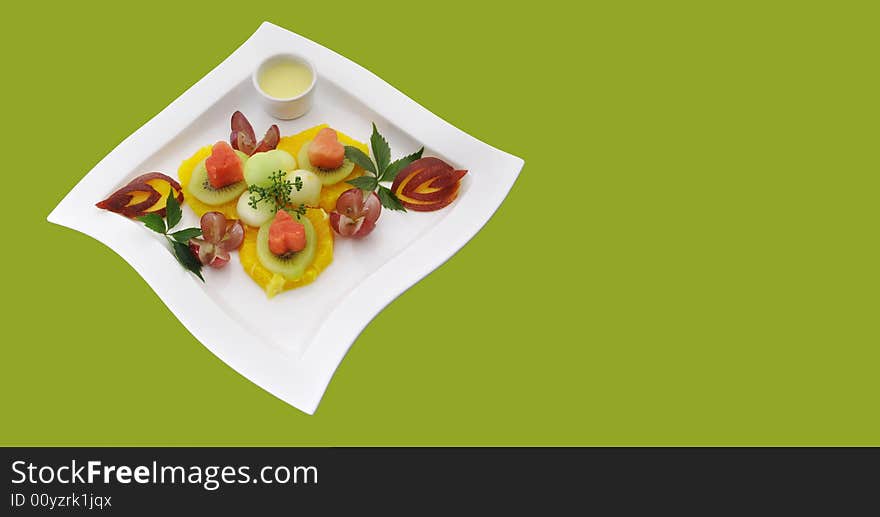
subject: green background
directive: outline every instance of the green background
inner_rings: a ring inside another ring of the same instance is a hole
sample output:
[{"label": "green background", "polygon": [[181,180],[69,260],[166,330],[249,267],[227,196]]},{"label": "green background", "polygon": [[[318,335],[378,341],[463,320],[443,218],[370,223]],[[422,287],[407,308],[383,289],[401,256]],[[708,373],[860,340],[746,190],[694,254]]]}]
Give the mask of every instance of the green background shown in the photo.
[{"label": "green background", "polygon": [[[13,3],[2,18],[5,171],[2,329],[2,444],[266,445],[421,444],[880,444],[877,223],[877,12],[840,2],[822,8],[806,2],[602,2],[577,8],[569,2],[512,3],[322,2],[206,3],[153,1],[102,5],[74,2],[58,8],[35,2]],[[505,203],[480,234],[450,261],[396,300],[368,326],[343,361],[315,416],[306,416],[243,379],[195,341],[133,270],[106,247],[78,233],[46,223],[45,216],[97,161],[234,50],[266,19],[291,29],[357,61],[462,130],[526,160],[526,166]]]}]

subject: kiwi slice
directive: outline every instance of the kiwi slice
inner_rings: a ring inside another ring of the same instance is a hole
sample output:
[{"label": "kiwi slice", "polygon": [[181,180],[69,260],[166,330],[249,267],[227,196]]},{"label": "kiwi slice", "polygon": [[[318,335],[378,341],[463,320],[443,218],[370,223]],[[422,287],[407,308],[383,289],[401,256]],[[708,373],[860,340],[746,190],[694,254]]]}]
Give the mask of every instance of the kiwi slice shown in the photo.
[{"label": "kiwi slice", "polygon": [[257,237],[257,256],[262,265],[271,271],[291,280],[296,280],[304,274],[307,267],[313,262],[317,247],[315,230],[309,219],[305,217],[299,217],[299,222],[303,224],[305,229],[306,243],[305,248],[298,252],[288,254],[284,256],[279,256],[272,253],[269,247],[269,231],[272,221],[267,222],[260,227]]},{"label": "kiwi slice", "polygon": [[297,160],[299,168],[308,170],[316,174],[320,179],[323,185],[332,185],[340,182],[350,175],[354,168],[354,163],[347,158],[345,158],[342,165],[335,169],[326,170],[315,166],[309,161],[308,152],[311,142],[310,141],[303,144],[299,152]]},{"label": "kiwi slice", "polygon": [[204,159],[195,166],[189,183],[187,189],[192,195],[204,203],[210,205],[221,205],[236,200],[247,188],[246,182],[242,180],[218,189],[215,189],[209,182]]}]

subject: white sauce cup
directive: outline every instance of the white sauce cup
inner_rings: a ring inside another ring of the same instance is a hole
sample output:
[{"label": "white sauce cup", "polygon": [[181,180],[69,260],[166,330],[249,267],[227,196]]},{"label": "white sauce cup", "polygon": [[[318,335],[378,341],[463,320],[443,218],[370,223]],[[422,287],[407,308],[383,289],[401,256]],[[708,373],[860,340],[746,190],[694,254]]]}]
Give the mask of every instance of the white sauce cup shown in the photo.
[{"label": "white sauce cup", "polygon": [[[284,53],[271,56],[261,62],[252,75],[252,84],[261,97],[263,107],[271,116],[284,120],[294,119],[304,115],[311,109],[313,102],[313,95],[317,78],[317,71],[313,64],[302,56],[289,53]],[[305,91],[296,96],[288,98],[280,98],[274,97],[265,92],[260,86],[259,79],[265,69],[280,61],[293,61],[303,64],[311,71],[312,77],[311,83]]]}]

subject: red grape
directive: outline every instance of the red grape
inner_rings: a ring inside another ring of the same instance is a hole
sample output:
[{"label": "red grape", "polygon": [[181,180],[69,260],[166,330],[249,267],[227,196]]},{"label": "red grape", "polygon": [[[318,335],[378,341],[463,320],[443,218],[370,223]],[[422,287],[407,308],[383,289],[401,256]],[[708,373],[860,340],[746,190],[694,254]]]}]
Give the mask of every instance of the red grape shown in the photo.
[{"label": "red grape", "polygon": [[221,268],[229,262],[230,258],[229,252],[238,249],[242,244],[244,237],[244,228],[238,220],[228,220],[221,212],[207,212],[202,217],[200,221],[202,233],[202,238],[194,238],[189,241],[190,248],[202,264],[210,267]]},{"label": "red grape", "polygon": [[379,198],[375,192],[365,192],[355,187],[346,191],[338,198],[335,211],[330,213],[330,223],[334,230],[341,236],[359,238],[366,236],[374,229],[382,208]]}]

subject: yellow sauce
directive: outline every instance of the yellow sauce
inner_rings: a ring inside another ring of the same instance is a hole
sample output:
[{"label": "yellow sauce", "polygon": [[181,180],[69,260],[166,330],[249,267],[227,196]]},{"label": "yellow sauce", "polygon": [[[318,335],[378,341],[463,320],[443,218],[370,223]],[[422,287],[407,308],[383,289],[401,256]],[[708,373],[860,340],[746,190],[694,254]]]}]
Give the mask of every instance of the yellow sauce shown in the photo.
[{"label": "yellow sauce", "polygon": [[261,89],[270,96],[281,99],[296,97],[306,92],[314,79],[312,73],[308,65],[292,60],[280,60],[267,65],[259,74],[258,82]]}]

